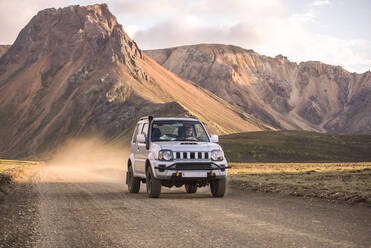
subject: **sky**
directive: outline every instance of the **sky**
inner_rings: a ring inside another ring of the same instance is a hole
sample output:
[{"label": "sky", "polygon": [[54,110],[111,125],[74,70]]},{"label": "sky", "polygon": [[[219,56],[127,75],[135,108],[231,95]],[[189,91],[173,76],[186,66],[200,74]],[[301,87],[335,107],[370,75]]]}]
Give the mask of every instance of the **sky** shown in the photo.
[{"label": "sky", "polygon": [[274,57],[280,54],[288,57],[290,61],[298,62],[312,60],[334,65],[340,65],[349,71],[362,73],[371,69],[371,4],[371,0],[109,0],[105,1],[77,0],[0,0],[0,44],[9,44],[13,43],[19,32],[39,10],[52,7],[58,8],[70,5],[86,5],[106,2],[111,10],[130,37],[134,39],[142,50],[205,43],[216,43],[236,45],[248,49],[252,49],[260,54]]}]

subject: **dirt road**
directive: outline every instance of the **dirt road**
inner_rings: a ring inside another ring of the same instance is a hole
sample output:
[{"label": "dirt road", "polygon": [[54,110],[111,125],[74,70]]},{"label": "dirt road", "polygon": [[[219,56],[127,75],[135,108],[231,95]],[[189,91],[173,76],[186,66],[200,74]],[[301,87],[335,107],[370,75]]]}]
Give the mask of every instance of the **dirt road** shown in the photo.
[{"label": "dirt road", "polygon": [[124,179],[124,172],[118,168],[99,166],[49,166],[29,170],[22,185],[0,205],[0,247],[371,247],[371,208],[328,202],[321,200],[313,200],[262,193],[244,192],[230,187],[226,197],[219,199],[210,198],[209,187],[201,189],[197,194],[186,194],[183,189],[164,190],[160,199],[148,199],[143,183],[140,194],[128,194]]}]

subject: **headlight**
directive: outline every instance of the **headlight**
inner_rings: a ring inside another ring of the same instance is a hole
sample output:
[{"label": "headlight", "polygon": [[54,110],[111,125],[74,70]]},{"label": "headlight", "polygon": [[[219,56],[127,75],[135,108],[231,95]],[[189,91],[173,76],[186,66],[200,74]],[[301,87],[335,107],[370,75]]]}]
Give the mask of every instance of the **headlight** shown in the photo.
[{"label": "headlight", "polygon": [[211,151],[211,160],[216,161],[222,161],[223,159],[223,152],[220,150],[215,150]]},{"label": "headlight", "polygon": [[173,152],[170,150],[161,150],[160,152],[159,150],[158,158],[159,160],[168,161],[173,160]]}]

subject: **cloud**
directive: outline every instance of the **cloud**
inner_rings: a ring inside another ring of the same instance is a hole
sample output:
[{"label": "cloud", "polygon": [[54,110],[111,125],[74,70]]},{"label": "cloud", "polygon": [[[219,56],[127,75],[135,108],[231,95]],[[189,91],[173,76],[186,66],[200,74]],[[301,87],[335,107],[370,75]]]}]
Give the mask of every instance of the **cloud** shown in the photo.
[{"label": "cloud", "polygon": [[168,15],[172,13],[177,12],[185,5],[186,5],[186,1],[162,0],[151,1],[145,0],[138,0],[134,1],[111,1],[112,4],[116,11],[122,14],[138,17],[158,15]]},{"label": "cloud", "polygon": [[291,18],[295,18],[297,22],[298,21],[299,21],[303,23],[311,23],[318,22],[318,17],[320,13],[321,9],[331,4],[329,0],[318,0],[306,5],[305,12],[301,13],[296,13],[291,16]]},{"label": "cloud", "polygon": [[189,8],[192,13],[203,14],[209,14],[216,15],[220,17],[228,16],[230,18],[235,17],[246,19],[260,19],[265,17],[260,15],[263,13],[267,16],[279,16],[283,13],[287,11],[287,6],[283,4],[281,0],[267,0],[263,1],[249,0],[232,0],[228,1],[212,0],[201,0],[194,2],[196,3]]},{"label": "cloud", "polygon": [[358,39],[354,39],[346,40],[327,35],[317,34],[315,35],[309,35],[304,43],[295,45],[297,47],[302,46],[302,53],[296,55],[295,60],[298,61],[299,59],[320,61],[334,65],[342,65],[346,69],[352,71],[363,72],[371,69],[371,60],[370,55],[367,51],[371,44],[369,41]]},{"label": "cloud", "polygon": [[125,32],[131,37],[132,37],[139,31],[139,27],[135,25],[129,25],[125,27]]},{"label": "cloud", "polygon": [[371,68],[370,60],[371,56],[368,41],[360,39],[346,39],[324,34],[319,34],[309,30],[307,25],[316,25],[319,21],[318,17],[322,8],[329,5],[330,1],[315,1],[305,7],[305,12],[289,14],[287,5],[281,1],[243,1],[237,0],[223,1],[201,0],[195,4],[184,9],[172,18],[155,24],[148,28],[138,30],[133,37],[142,49],[152,49],[203,43],[220,43],[237,45],[248,49],[252,49],[264,55],[273,56],[280,54],[286,55],[293,61],[299,62],[310,60],[316,60],[331,64],[344,66],[347,70],[362,72]]},{"label": "cloud", "polygon": [[[332,3],[330,0],[313,0],[306,3],[302,10],[292,8],[289,1],[279,0],[266,0],[262,1],[250,0],[160,0],[155,1],[147,0],[106,0],[113,14],[117,16],[124,29],[138,44],[143,49],[151,49],[202,43],[218,43],[238,45],[247,49],[252,49],[264,55],[273,56],[282,54],[297,62],[308,60],[319,60],[323,62],[343,66],[348,70],[362,72],[371,68],[371,56],[370,41],[357,37],[337,37],[333,31],[332,35],[318,32],[315,25],[322,25],[320,17],[323,12],[327,11]],[[86,5],[95,3],[96,0],[17,0],[7,1],[0,1],[0,44],[9,44],[13,42],[19,32],[38,11],[50,7],[62,7],[72,4]]]},{"label": "cloud", "polygon": [[0,44],[12,44],[20,31],[30,20],[39,11],[46,8],[63,6],[65,4],[63,0],[56,0],[52,1],[44,0],[35,0],[31,1],[25,0],[11,0],[9,1],[5,0],[0,2]]},{"label": "cloud", "polygon": [[[267,23],[277,21],[287,10],[287,6],[282,4],[279,0],[268,0],[264,1],[246,0],[218,1],[208,0],[200,0],[196,1],[187,1],[194,4],[183,5],[183,9],[178,9],[177,13],[174,17],[153,25],[151,27],[137,31],[133,37],[145,49],[150,49],[189,44],[206,43],[234,43],[254,46],[266,37],[265,28],[269,26]],[[177,1],[178,3],[183,1]]]},{"label": "cloud", "polygon": [[209,26],[202,21],[195,18],[193,19],[189,17],[180,17],[177,19],[170,22],[164,22],[154,26],[147,30],[141,30],[135,33],[134,39],[140,43],[141,47],[147,49],[164,48],[172,46],[189,45],[203,43],[228,43],[232,44],[235,43],[255,45],[259,43],[259,36],[254,27],[247,24],[241,23],[227,27]]},{"label": "cloud", "polygon": [[330,5],[330,1],[328,0],[316,0],[318,1],[314,1],[311,5],[311,6],[320,8],[325,6]]}]

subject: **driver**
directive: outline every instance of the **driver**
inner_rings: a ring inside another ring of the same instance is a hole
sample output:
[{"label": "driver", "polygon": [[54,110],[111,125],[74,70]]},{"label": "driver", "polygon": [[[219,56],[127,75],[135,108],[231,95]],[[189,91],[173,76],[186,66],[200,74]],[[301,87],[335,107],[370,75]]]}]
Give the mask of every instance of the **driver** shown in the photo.
[{"label": "driver", "polygon": [[182,137],[186,140],[191,140],[195,141],[198,139],[194,136],[194,132],[192,126],[186,126],[185,129],[184,133],[184,137]]}]

